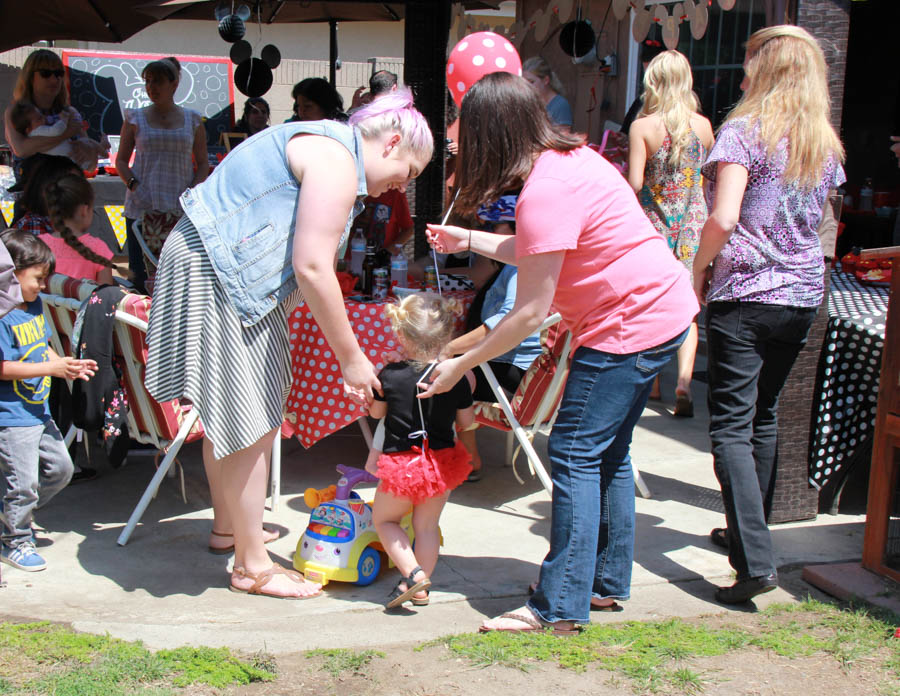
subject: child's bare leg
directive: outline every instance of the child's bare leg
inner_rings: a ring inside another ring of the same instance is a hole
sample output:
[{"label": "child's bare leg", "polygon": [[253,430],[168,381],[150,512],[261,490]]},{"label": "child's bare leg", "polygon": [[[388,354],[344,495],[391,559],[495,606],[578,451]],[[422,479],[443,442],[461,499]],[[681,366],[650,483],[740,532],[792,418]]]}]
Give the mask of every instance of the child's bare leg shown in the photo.
[{"label": "child's bare leg", "polygon": [[[434,571],[438,559],[440,542],[439,519],[444,506],[449,496],[449,490],[441,495],[430,498],[414,507],[412,521],[415,534],[415,558],[425,574],[430,578]],[[423,597],[427,596],[424,591],[415,595],[417,597]]]},{"label": "child's bare leg", "polygon": [[[410,543],[408,536],[399,523],[411,507],[411,503],[408,499],[397,497],[385,491],[380,486],[376,491],[373,507],[373,522],[384,549],[405,579],[419,563]],[[417,582],[422,580],[428,575],[421,570],[414,578]]]},{"label": "child's bare leg", "polygon": [[476,436],[477,426],[470,429],[459,431],[456,436],[471,456],[471,464],[473,471],[479,471],[482,467],[482,463],[477,445]]}]

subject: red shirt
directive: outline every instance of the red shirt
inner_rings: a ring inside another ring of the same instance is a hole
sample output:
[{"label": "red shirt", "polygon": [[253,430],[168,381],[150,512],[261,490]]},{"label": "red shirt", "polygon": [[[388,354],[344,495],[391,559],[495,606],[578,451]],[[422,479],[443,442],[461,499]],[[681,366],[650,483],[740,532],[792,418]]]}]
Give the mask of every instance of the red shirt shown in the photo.
[{"label": "red shirt", "polygon": [[[352,226],[353,230],[362,228],[368,242],[374,242],[377,248],[383,248],[390,249],[403,230],[411,229],[414,225],[410,215],[408,202],[405,193],[396,189],[391,189],[377,197],[366,197],[365,202],[365,209],[355,220]],[[349,258],[349,249],[345,257]]]}]

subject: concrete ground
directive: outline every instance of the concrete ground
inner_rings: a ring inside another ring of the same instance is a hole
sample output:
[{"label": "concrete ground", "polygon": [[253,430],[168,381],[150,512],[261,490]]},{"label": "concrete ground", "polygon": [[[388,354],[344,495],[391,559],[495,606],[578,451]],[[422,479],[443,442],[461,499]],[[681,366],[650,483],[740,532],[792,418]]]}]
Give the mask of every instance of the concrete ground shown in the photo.
[{"label": "concrete ground", "polygon": [[[323,596],[309,601],[288,601],[235,594],[226,589],[231,558],[212,555],[205,551],[212,515],[198,444],[188,445],[181,456],[188,504],[183,503],[177,478],[167,478],[126,547],[117,547],[116,538],[153,472],[152,457],[135,457],[124,467],[114,471],[102,465],[99,479],[70,487],[37,515],[40,551],[48,561],[47,571],[29,574],[3,564],[1,573],[8,586],[0,591],[0,616],[71,622],[76,629],[141,640],[154,649],[187,644],[224,645],[241,650],[279,653],[314,648],[422,641],[450,633],[474,631],[483,618],[519,607],[548,547],[550,501],[547,494],[519,463],[526,484],[517,484],[511,469],[502,465],[505,435],[483,429],[478,436],[487,471],[482,481],[455,490],[441,520],[445,544],[433,580],[432,605],[389,615],[382,608],[398,574],[387,570],[368,588],[332,582]],[[651,402],[635,432],[632,454],[653,496],[637,500],[637,531],[632,596],[622,614],[595,614],[594,621],[614,621],[749,610],[724,608],[713,600],[714,586],[733,582],[727,559],[707,538],[711,528],[725,523],[708,446],[704,383],[695,382],[696,418],[679,420],[670,415],[671,403]],[[284,537],[270,546],[274,558],[286,566],[309,517],[302,495],[307,486],[323,487],[336,482],[335,464],[363,465],[366,446],[355,424],[306,450],[288,440],[283,446],[283,494],[278,512],[266,514],[266,522],[281,527]],[[758,605],[804,597],[814,590],[799,578],[801,565],[855,560],[861,556],[864,515],[821,515],[815,520],[772,527],[782,586],[759,599]],[[674,377],[666,373],[663,386],[671,394]],[[538,450],[545,457],[547,438],[539,437]]]}]

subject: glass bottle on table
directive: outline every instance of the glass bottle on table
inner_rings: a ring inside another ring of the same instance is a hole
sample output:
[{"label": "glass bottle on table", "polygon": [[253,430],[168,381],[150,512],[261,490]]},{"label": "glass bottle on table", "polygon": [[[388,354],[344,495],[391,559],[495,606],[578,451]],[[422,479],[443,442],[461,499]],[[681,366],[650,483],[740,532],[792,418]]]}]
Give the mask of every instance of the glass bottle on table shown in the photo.
[{"label": "glass bottle on table", "polygon": [[367,243],[365,250],[365,256],[362,262],[362,291],[364,296],[372,296],[373,292],[374,272],[377,264],[376,257],[376,249],[374,243]]}]

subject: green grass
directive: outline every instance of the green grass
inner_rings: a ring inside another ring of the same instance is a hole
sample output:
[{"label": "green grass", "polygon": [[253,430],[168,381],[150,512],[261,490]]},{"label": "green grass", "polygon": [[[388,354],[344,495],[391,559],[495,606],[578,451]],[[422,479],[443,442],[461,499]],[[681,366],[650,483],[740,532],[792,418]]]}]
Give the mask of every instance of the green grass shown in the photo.
[{"label": "green grass", "polygon": [[379,651],[371,650],[356,651],[347,649],[316,649],[305,652],[306,658],[324,658],[320,670],[326,671],[335,676],[347,671],[354,673],[361,673],[374,657],[384,658],[385,654]]},{"label": "green grass", "polygon": [[[216,687],[270,680],[273,676],[271,665],[258,656],[249,662],[236,657],[227,649],[185,647],[153,653],[139,642],[128,642],[106,636],[76,632],[60,625],[42,622],[20,624],[0,623],[0,669],[6,676],[0,683],[0,694],[46,694],[54,696],[126,696],[137,693],[147,696],[160,696],[177,693],[180,688],[199,683]],[[23,675],[16,680],[14,674]]]},{"label": "green grass", "polygon": [[442,644],[477,667],[497,664],[524,670],[539,662],[552,662],[566,668],[582,671],[591,667],[603,669],[628,678],[634,691],[695,694],[703,691],[703,678],[684,663],[691,659],[716,656],[740,650],[759,649],[792,659],[817,654],[831,655],[847,671],[863,658],[876,661],[885,677],[878,693],[887,696],[900,696],[900,640],[892,638],[893,629],[900,623],[899,617],[852,605],[844,607],[809,600],[796,604],[771,606],[751,621],[739,626],[710,627],[698,621],[690,622],[675,618],[662,621],[590,625],[575,637],[557,637],[548,632],[517,634],[497,632],[446,637],[425,645]]}]

